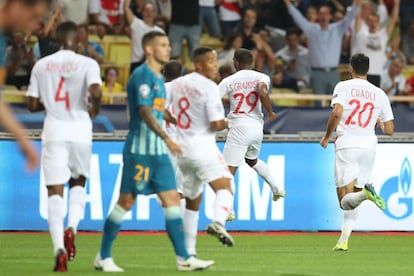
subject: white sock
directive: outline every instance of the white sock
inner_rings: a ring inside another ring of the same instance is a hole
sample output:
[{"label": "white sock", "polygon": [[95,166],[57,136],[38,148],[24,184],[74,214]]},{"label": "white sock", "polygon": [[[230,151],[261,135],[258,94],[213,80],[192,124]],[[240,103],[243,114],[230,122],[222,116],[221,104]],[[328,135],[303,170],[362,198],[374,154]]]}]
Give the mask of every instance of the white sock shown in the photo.
[{"label": "white sock", "polygon": [[180,203],[181,217],[184,218],[184,216],[186,208],[186,200],[187,199],[183,198],[181,200],[180,198]]},{"label": "white sock", "polygon": [[70,189],[69,195],[68,222],[68,227],[72,227],[74,231],[75,235],[76,234],[78,225],[84,214],[85,203],[86,199],[86,195],[85,188],[81,186],[77,185]]},{"label": "white sock", "polygon": [[277,192],[279,190],[277,186],[276,187],[276,182],[272,174],[271,173],[269,166],[263,161],[259,159],[258,158],[256,165],[255,164],[252,168],[264,179],[266,183],[270,186],[273,193]]},{"label": "white sock", "polygon": [[196,211],[185,209],[183,219],[183,221],[185,236],[186,247],[189,255],[196,255],[196,243],[198,227],[199,211]]},{"label": "white sock", "polygon": [[363,190],[362,191],[356,192],[349,193],[344,196],[341,201],[341,206],[343,210],[352,210],[359,206],[363,200],[364,201],[367,198]]},{"label": "white sock", "polygon": [[233,210],[233,196],[229,190],[225,189],[219,189],[216,194],[216,198],[214,204],[214,217],[213,221],[217,222],[224,226],[230,211]]},{"label": "white sock", "polygon": [[355,210],[344,211],[344,215],[342,227],[341,231],[341,235],[338,241],[338,244],[348,240],[351,234],[353,227],[354,224],[357,218],[358,213],[357,209],[353,209]]},{"label": "white sock", "polygon": [[234,178],[234,176],[231,180],[230,184],[231,190],[233,194],[234,196],[235,194],[236,188]]},{"label": "white sock", "polygon": [[59,195],[53,195],[48,198],[48,220],[49,230],[53,244],[55,256],[59,249],[64,249],[64,227],[65,209],[64,202],[63,198]]}]

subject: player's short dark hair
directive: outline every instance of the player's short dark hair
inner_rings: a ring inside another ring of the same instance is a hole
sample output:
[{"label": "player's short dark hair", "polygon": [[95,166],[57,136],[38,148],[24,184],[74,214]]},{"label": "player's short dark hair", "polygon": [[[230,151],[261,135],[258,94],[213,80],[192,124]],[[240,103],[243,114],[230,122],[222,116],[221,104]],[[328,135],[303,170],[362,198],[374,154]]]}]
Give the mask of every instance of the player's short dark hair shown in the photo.
[{"label": "player's short dark hair", "polygon": [[238,62],[241,65],[247,66],[251,66],[253,63],[253,55],[251,51],[243,48],[239,48],[241,49],[237,49],[234,54],[234,60]]},{"label": "player's short dark hair", "polygon": [[74,22],[70,21],[67,21],[62,23],[57,27],[56,32],[56,37],[57,41],[61,43],[61,42],[65,40],[68,35],[73,32],[77,33],[78,29],[78,27]]},{"label": "player's short dark hair", "polygon": [[148,44],[152,43],[154,39],[158,37],[162,37],[166,36],[166,34],[162,32],[158,31],[150,31],[143,36],[142,41],[142,48],[144,49]]},{"label": "player's short dark hair", "polygon": [[354,54],[351,58],[350,63],[353,69],[356,74],[362,76],[362,75],[366,75],[369,69],[369,57],[361,53],[356,53],[358,54]]},{"label": "player's short dark hair", "polygon": [[192,58],[193,62],[196,62],[200,60],[205,54],[210,52],[214,52],[214,49],[213,49],[209,47],[199,47],[194,50],[192,54]]},{"label": "player's short dark hair", "polygon": [[220,78],[221,76],[222,78],[230,75],[234,73],[234,69],[232,65],[228,64],[223,64],[225,65],[220,66],[218,71],[219,71]]},{"label": "player's short dark hair", "polygon": [[163,73],[166,80],[172,80],[182,75],[182,67],[181,63],[175,60],[172,60],[164,66],[164,68]]}]

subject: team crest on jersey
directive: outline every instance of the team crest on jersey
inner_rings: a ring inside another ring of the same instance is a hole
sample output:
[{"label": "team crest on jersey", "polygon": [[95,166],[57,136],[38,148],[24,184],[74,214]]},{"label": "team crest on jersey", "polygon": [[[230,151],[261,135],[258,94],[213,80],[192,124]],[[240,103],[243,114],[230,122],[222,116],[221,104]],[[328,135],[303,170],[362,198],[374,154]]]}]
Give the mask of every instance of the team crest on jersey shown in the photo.
[{"label": "team crest on jersey", "polygon": [[158,90],[159,88],[159,86],[158,85],[154,85],[153,88],[153,90]]},{"label": "team crest on jersey", "polygon": [[139,88],[139,92],[141,96],[141,97],[146,98],[148,97],[150,93],[150,89],[149,85],[146,84],[142,84]]}]

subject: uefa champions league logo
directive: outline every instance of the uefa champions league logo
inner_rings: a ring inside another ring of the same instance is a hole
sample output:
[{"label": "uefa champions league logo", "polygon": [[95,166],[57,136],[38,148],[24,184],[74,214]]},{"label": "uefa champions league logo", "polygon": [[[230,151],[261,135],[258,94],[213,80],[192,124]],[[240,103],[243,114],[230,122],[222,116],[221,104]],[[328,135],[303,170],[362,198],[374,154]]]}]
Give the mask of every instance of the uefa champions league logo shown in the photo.
[{"label": "uefa champions league logo", "polygon": [[411,188],[412,182],[412,171],[410,163],[406,156],[402,163],[400,171],[400,175],[392,177],[385,181],[380,191],[380,196],[382,196],[387,204],[387,208],[383,211],[388,217],[399,220],[404,219],[412,214],[413,210],[413,198],[409,194]]}]

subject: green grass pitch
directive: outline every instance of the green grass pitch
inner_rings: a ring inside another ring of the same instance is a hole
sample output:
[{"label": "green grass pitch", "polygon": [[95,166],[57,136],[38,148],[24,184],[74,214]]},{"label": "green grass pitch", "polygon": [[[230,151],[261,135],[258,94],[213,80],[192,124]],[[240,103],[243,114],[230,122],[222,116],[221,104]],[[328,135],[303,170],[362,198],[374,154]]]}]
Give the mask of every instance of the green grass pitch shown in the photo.
[{"label": "green grass pitch", "polygon": [[[205,259],[213,259],[217,263],[209,270],[198,272],[176,272],[175,267],[175,259],[172,248],[165,234],[140,234],[122,233],[114,243],[113,254],[116,263],[125,269],[124,275],[176,275],[185,273],[185,275],[237,275],[280,275],[287,276],[310,275],[393,275],[414,275],[414,234],[386,233],[354,233],[350,240],[348,252],[335,252],[331,251],[338,237],[338,233],[321,234],[317,233],[286,233],[282,232],[272,235],[264,233],[245,234],[234,233],[236,244],[233,248],[222,247],[215,238],[202,234],[198,237],[198,257]],[[0,275],[56,275],[51,272],[54,264],[51,241],[48,233],[14,233],[0,232]],[[99,233],[80,233],[76,238],[77,252],[75,260],[68,263],[69,275],[97,275],[103,272],[93,270],[93,261],[98,249],[101,237]]]}]

